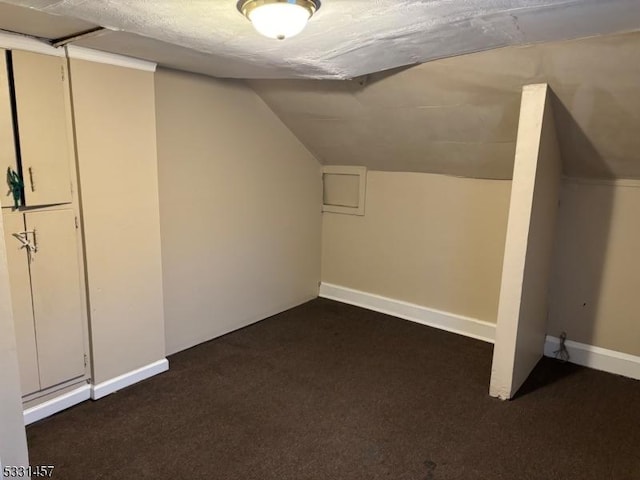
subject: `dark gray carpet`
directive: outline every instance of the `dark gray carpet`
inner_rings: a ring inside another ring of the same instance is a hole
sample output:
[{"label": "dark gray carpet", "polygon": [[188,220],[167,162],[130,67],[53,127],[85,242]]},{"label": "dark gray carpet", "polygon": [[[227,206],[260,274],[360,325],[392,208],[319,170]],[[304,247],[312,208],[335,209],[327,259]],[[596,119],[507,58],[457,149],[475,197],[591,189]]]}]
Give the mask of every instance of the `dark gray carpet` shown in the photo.
[{"label": "dark gray carpet", "polygon": [[448,479],[524,479],[640,480],[640,382],[546,359],[541,362],[517,399],[506,403],[488,397],[492,345],[331,301],[318,299],[249,327],[170,357],[171,371],[95,402],[85,403],[27,428],[32,464],[55,464],[54,478],[67,480],[112,479],[321,480],[345,479],[443,480]]}]

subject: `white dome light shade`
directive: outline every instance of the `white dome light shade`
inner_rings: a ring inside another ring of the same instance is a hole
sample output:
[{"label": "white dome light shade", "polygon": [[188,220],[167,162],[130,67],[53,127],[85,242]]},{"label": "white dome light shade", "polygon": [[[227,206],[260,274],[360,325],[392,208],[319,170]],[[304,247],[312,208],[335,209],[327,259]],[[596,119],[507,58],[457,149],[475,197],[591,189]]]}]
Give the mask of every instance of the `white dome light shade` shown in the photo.
[{"label": "white dome light shade", "polygon": [[292,37],[300,33],[305,27],[309,19],[319,7],[319,2],[311,0],[245,0],[238,3],[238,8],[252,23],[255,29],[261,34],[267,37],[281,40]]},{"label": "white dome light shade", "polygon": [[305,27],[309,18],[310,14],[308,10],[295,4],[283,3],[276,3],[263,5],[255,9],[249,14],[249,18],[257,31],[267,37],[279,39],[283,39],[292,37],[300,33]]}]

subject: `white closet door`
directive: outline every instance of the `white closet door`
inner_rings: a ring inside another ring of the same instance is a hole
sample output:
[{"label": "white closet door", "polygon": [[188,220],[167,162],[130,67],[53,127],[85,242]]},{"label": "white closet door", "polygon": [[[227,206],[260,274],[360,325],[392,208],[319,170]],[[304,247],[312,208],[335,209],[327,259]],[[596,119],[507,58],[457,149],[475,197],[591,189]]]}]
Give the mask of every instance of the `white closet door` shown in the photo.
[{"label": "white closet door", "polygon": [[68,132],[66,84],[64,78],[66,74],[65,58],[57,57],[22,51],[12,51],[17,113],[26,206],[32,206],[70,203],[72,199],[70,172],[70,152]]},{"label": "white closet door", "polygon": [[40,382],[43,389],[84,375],[84,355],[80,271],[77,253],[75,219],[73,210],[63,210],[32,212],[25,213],[27,230],[33,231],[37,250],[31,257],[30,263],[33,301],[33,306],[40,371]]},{"label": "white closet door", "polygon": [[29,274],[28,254],[22,243],[12,234],[19,234],[25,231],[24,217],[22,213],[5,210],[3,214],[11,295],[14,318],[21,384],[21,388],[23,396],[40,390],[38,362],[31,295],[31,288]]},{"label": "white closet door", "polygon": [[0,193],[2,197],[0,200],[2,207],[12,207],[13,203],[12,194],[4,195],[9,189],[6,181],[7,167],[17,172],[17,164],[15,151],[13,123],[9,89],[9,85],[6,62],[6,51],[0,48],[0,175],[1,183]]}]

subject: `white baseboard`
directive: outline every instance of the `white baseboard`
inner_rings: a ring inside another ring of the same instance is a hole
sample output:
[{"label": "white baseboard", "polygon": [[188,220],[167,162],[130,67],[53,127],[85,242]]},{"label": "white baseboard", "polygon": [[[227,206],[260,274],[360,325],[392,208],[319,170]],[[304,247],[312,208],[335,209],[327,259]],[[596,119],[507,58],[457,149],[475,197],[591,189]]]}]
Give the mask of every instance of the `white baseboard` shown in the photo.
[{"label": "white baseboard", "polygon": [[397,300],[336,285],[325,283],[321,283],[319,296],[401,318],[432,327],[470,337],[494,344],[496,326],[492,323],[464,316],[437,310],[414,304]]},{"label": "white baseboard", "polygon": [[[599,347],[568,340],[566,340],[565,345],[570,356],[569,362],[595,369],[635,379],[640,380],[640,357]],[[552,336],[547,336],[544,348],[544,355],[548,357],[554,358],[560,344],[560,340]]]},{"label": "white baseboard", "polygon": [[[441,311],[381,296],[327,283],[321,283],[319,296],[383,313],[440,329],[474,338],[491,343],[495,340],[495,324],[468,317]],[[573,341],[567,340],[565,344],[570,355],[570,362],[598,370],[640,380],[640,357]],[[560,342],[558,338],[551,336],[547,336],[544,348],[544,355],[553,358]]]},{"label": "white baseboard", "polygon": [[169,361],[165,358],[114,378],[98,384],[91,385],[91,397],[94,401],[124,388],[151,377],[166,371],[169,369]]},{"label": "white baseboard", "polygon": [[85,401],[90,398],[90,386],[87,384],[78,388],[23,411],[24,423],[28,425]]},{"label": "white baseboard", "polygon": [[71,407],[89,399],[96,400],[131,385],[168,370],[169,364],[167,359],[163,359],[153,363],[96,385],[91,385],[87,384],[66,393],[23,411],[24,423],[28,425]]}]

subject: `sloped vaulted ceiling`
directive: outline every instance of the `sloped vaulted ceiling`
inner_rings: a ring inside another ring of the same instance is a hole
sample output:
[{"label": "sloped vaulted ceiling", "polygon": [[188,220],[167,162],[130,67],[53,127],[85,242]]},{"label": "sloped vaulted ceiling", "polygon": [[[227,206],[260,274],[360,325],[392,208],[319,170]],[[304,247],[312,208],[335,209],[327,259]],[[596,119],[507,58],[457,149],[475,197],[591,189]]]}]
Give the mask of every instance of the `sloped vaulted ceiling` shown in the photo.
[{"label": "sloped vaulted ceiling", "polygon": [[[367,165],[370,169],[413,171],[507,180],[512,174],[521,87],[527,83],[548,82],[557,95],[555,111],[567,176],[640,179],[640,32],[640,0],[323,0],[322,8],[300,36],[281,42],[260,37],[236,10],[235,0],[0,0],[0,28],[41,37],[65,36],[98,26],[108,29],[95,36],[82,39],[73,44],[155,61],[160,65],[220,77],[245,78],[287,125],[324,164]],[[566,42],[557,40],[596,36]]]},{"label": "sloped vaulted ceiling", "polygon": [[367,166],[379,170],[416,171],[485,178],[508,179],[512,174],[522,85],[547,81],[557,96],[554,100],[556,121],[567,176],[609,178],[640,178],[640,32],[523,47],[511,47],[435,61],[410,68],[380,73],[355,81],[253,80],[251,85],[284,122],[323,163]]},{"label": "sloped vaulted ceiling", "polygon": [[301,35],[283,42],[266,39],[257,34],[246,19],[236,11],[236,0],[4,0],[8,3],[38,10],[45,13],[78,19],[105,27],[111,31],[78,44],[161,62],[165,65],[220,77],[251,78],[310,78],[343,79],[441,58],[498,47],[574,38],[640,29],[640,0],[324,0],[322,6]]}]

